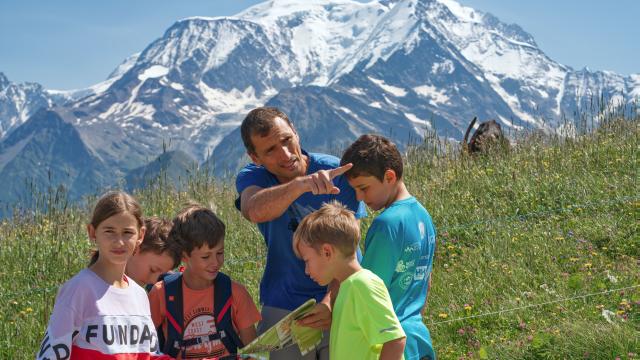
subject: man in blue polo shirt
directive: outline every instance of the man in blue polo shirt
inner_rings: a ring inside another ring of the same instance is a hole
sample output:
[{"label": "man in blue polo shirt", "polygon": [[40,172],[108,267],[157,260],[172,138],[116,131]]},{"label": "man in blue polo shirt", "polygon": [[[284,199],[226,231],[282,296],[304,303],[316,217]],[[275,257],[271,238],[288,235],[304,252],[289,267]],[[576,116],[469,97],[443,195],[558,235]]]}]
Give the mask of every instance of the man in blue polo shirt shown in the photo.
[{"label": "man in blue polo shirt", "polygon": [[[244,217],[257,225],[265,240],[267,247],[266,267],[260,285],[260,299],[263,319],[258,328],[258,332],[266,330],[287,314],[312,297],[319,301],[311,314],[303,319],[302,324],[310,327],[328,330],[331,324],[330,284],[328,289],[317,284],[306,274],[304,262],[296,257],[292,249],[292,236],[299,222],[307,215],[321,207],[323,203],[336,199],[355,212],[357,219],[366,215],[364,204],[356,200],[355,192],[342,174],[351,168],[350,164],[339,167],[340,159],[329,155],[305,152],[301,149],[298,135],[286,114],[275,108],[263,107],[252,110],[242,122],[241,135],[248,154],[253,162],[242,169],[236,178],[236,187],[240,196],[237,205]],[[328,337],[326,333],[316,353],[309,353],[303,358],[296,346],[271,353],[271,359],[328,359]]]}]

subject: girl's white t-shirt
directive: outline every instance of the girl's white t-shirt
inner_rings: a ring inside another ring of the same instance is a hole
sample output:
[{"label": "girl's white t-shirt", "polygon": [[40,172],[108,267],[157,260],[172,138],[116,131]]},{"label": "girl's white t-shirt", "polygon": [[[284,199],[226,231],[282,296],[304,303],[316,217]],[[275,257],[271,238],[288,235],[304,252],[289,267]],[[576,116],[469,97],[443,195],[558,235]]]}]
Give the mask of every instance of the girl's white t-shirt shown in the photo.
[{"label": "girl's white t-shirt", "polygon": [[57,295],[54,307],[41,347],[38,351],[36,358],[40,360],[49,359],[158,359],[158,339],[151,319],[149,303],[145,290],[125,275],[128,284],[127,288],[117,288],[108,284],[90,269],[84,269],[62,285]]}]

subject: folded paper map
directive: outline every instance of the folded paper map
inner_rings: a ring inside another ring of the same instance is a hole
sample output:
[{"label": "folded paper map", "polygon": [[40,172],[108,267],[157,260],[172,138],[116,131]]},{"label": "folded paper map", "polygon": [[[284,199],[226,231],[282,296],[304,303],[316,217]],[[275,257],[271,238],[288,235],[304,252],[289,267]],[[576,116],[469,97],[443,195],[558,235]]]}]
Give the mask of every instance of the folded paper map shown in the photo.
[{"label": "folded paper map", "polygon": [[296,325],[296,320],[303,318],[313,309],[316,303],[315,299],[310,299],[286,316],[273,326],[259,336],[249,344],[243,348],[239,350],[239,353],[256,355],[257,358],[265,358],[266,354],[272,351],[282,349],[297,344],[303,356],[313,349],[322,341],[322,330]]}]

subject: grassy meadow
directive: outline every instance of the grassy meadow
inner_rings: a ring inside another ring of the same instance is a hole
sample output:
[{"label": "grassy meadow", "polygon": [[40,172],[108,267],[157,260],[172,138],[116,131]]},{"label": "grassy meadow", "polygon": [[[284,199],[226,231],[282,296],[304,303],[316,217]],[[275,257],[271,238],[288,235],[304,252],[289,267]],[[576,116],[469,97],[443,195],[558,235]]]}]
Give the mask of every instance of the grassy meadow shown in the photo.
[{"label": "grassy meadow", "polygon": [[[530,131],[516,135],[518,145],[509,151],[497,150],[489,155],[477,157],[463,156],[432,136],[407,152],[405,178],[409,189],[425,206],[433,217],[438,234],[432,287],[424,320],[430,330],[434,346],[440,359],[619,359],[640,358],[640,193],[639,189],[640,118],[603,121],[597,130],[583,132],[575,138],[559,138]],[[86,265],[90,248],[85,229],[92,198],[80,206],[67,203],[63,194],[51,189],[38,197],[44,211],[0,222],[0,359],[33,358],[39,347],[53,304],[57,287]],[[231,183],[217,183],[214,179],[194,173],[182,191],[177,191],[162,177],[136,194],[146,213],[170,217],[187,201],[194,200],[214,207],[227,226],[225,270],[249,288],[255,300],[264,260],[264,243],[256,227],[243,219],[234,206],[235,190]],[[371,220],[371,215],[362,225],[365,231]]]}]

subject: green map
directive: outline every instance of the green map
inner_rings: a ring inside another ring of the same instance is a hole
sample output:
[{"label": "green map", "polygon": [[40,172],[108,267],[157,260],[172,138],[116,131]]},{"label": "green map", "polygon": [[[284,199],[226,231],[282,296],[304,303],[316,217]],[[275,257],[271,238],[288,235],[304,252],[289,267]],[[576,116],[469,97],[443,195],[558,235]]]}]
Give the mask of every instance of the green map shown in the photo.
[{"label": "green map", "polygon": [[253,341],[238,352],[244,355],[253,355],[252,358],[264,359],[268,359],[268,353],[272,351],[281,349],[297,344],[303,356],[314,349],[322,340],[322,332],[321,330],[300,326],[295,321],[306,316],[316,303],[315,299],[310,299],[286,316],[273,326],[259,336]]}]

